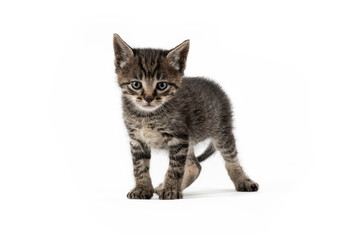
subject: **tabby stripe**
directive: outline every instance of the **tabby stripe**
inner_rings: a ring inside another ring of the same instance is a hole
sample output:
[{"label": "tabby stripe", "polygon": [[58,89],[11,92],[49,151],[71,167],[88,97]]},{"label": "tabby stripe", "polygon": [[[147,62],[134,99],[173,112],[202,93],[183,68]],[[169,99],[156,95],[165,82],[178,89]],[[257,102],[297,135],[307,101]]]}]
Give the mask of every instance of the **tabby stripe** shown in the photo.
[{"label": "tabby stripe", "polygon": [[185,154],[180,152],[182,152],[182,150],[186,150],[185,155],[187,152],[187,148],[178,148],[176,149],[172,149],[168,152],[170,152],[170,155],[175,155],[180,154],[178,153]]},{"label": "tabby stripe", "polygon": [[182,171],[170,170],[168,173],[169,178],[177,179],[181,179],[183,177],[184,173],[183,169],[182,167]]},{"label": "tabby stripe", "polygon": [[170,138],[174,137],[174,135],[164,132],[165,133],[161,133],[163,137],[169,137]]},{"label": "tabby stripe", "polygon": [[122,83],[121,82],[120,87],[122,87],[126,85],[130,84],[130,82],[125,82],[127,83]]},{"label": "tabby stripe", "polygon": [[174,168],[181,167],[183,167],[185,163],[182,161],[177,161],[173,160],[171,161],[170,161],[169,165]]},{"label": "tabby stripe", "polygon": [[173,155],[177,154],[178,153],[183,149],[187,149],[189,145],[187,144],[189,143],[183,143],[185,144],[180,144],[172,146],[169,146],[170,150],[170,154]]},{"label": "tabby stripe", "polygon": [[134,138],[130,139],[138,143],[143,150],[143,151],[148,152],[151,150],[147,147],[148,146],[141,141],[141,140]]},{"label": "tabby stripe", "polygon": [[178,149],[181,148],[179,149],[184,148],[188,148],[189,144],[187,143],[179,143],[181,144],[173,145],[169,146],[170,150]]},{"label": "tabby stripe", "polygon": [[230,148],[232,149],[229,149],[225,151],[221,152],[226,155],[231,154],[232,154],[237,151],[236,150],[235,148]]},{"label": "tabby stripe", "polygon": [[132,153],[133,157],[133,161],[135,162],[138,161],[142,159],[149,159],[151,158],[151,154],[142,152],[134,152]]},{"label": "tabby stripe", "polygon": [[129,87],[127,88],[129,89],[127,89],[129,93],[134,95],[138,93],[137,92],[133,90]]},{"label": "tabby stripe", "polygon": [[179,88],[176,84],[172,83],[168,83],[169,85],[175,87],[173,88],[178,89]]},{"label": "tabby stripe", "polygon": [[139,165],[135,165],[134,170],[139,171],[143,169],[149,169],[149,167],[145,165],[141,164],[137,164]]},{"label": "tabby stripe", "polygon": [[140,146],[137,146],[131,145],[131,149],[133,152],[137,151],[141,151],[142,150]]},{"label": "tabby stripe", "polygon": [[187,140],[188,139],[188,135],[186,134],[178,133],[174,133],[174,135],[175,137],[183,140]]},{"label": "tabby stripe", "polygon": [[152,77],[154,78],[156,74],[160,67],[160,64],[158,60],[157,63],[155,64],[157,64],[153,71]]},{"label": "tabby stripe", "polygon": [[144,66],[141,58],[139,58],[139,65],[141,69],[144,73],[145,76],[149,75],[148,74],[147,68],[146,70]]},{"label": "tabby stripe", "polygon": [[162,95],[167,95],[171,90],[171,88],[168,88],[166,91],[162,92]]},{"label": "tabby stripe", "polygon": [[182,155],[178,156],[170,156],[170,160],[173,161],[177,161],[181,163],[184,163],[185,164],[186,159],[186,155]]},{"label": "tabby stripe", "polygon": [[148,171],[148,169],[144,168],[146,169],[144,169],[140,171],[135,172],[134,176],[137,177],[139,177],[145,173],[149,172]]},{"label": "tabby stripe", "polygon": [[237,153],[233,153],[235,154],[228,155],[224,155],[224,159],[227,161],[231,161],[235,159],[236,159]]},{"label": "tabby stripe", "polygon": [[141,161],[135,161],[137,162],[133,162],[133,166],[134,168],[138,168],[142,166],[143,165]]}]

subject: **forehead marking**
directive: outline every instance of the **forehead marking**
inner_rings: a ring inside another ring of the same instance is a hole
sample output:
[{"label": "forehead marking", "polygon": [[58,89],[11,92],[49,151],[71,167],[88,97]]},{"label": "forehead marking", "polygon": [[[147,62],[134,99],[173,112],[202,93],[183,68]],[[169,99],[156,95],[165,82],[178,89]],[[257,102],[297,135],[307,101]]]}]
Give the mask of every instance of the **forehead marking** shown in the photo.
[{"label": "forehead marking", "polygon": [[155,77],[157,73],[160,68],[161,64],[161,57],[157,54],[158,55],[141,56],[140,54],[138,63],[141,70],[146,76],[146,77],[153,78]]}]

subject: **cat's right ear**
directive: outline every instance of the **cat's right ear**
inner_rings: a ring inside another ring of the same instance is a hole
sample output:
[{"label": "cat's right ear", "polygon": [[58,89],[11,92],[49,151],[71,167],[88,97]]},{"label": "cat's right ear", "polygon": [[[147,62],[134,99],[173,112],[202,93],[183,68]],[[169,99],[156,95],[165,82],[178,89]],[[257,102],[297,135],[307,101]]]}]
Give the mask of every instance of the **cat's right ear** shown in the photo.
[{"label": "cat's right ear", "polygon": [[133,55],[133,51],[129,45],[123,40],[121,38],[118,34],[114,33],[113,37],[113,41],[115,57],[115,62],[114,60],[115,67],[117,67],[122,68],[129,60],[134,54]]},{"label": "cat's right ear", "polygon": [[177,70],[183,73],[185,69],[186,65],[187,56],[189,51],[190,40],[187,40],[185,41],[173,49],[168,52],[167,58],[172,66]]}]

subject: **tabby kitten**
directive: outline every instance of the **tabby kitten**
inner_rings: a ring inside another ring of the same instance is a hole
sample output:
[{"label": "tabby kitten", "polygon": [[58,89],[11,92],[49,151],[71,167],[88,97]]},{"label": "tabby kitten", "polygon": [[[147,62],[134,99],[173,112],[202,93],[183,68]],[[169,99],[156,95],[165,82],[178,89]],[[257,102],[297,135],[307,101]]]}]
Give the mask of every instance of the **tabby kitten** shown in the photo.
[{"label": "tabby kitten", "polygon": [[[239,163],[234,137],[232,131],[232,115],[231,106],[228,98],[221,88],[214,82],[203,78],[195,78],[183,77],[189,48],[189,39],[171,50],[149,49],[133,49],[121,39],[119,35],[114,34],[115,65],[118,82],[122,90],[123,115],[125,124],[129,135],[136,187],[128,193],[127,197],[131,199],[150,199],[154,192],[158,194],[160,199],[182,199],[182,191],[196,180],[201,170],[200,162],[204,160],[216,151],[220,151],[225,161],[225,166],[232,181],[237,191],[257,191],[259,186],[247,176]],[[170,162],[164,182],[154,189],[149,173],[149,169],[151,154],[151,148],[166,149],[169,153]],[[206,139],[211,139],[211,142],[203,154],[198,157],[194,155],[194,145]]]}]

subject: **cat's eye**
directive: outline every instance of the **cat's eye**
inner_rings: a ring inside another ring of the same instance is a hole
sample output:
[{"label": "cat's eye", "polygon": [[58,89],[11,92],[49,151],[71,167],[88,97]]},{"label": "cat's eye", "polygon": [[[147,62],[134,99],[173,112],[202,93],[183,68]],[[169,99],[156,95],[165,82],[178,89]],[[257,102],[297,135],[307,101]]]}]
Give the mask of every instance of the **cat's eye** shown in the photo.
[{"label": "cat's eye", "polygon": [[157,88],[160,90],[163,90],[167,88],[168,84],[165,82],[160,82],[157,84]]},{"label": "cat's eye", "polygon": [[143,86],[142,85],[139,81],[133,81],[132,80],[131,85],[134,89],[139,89]]}]

